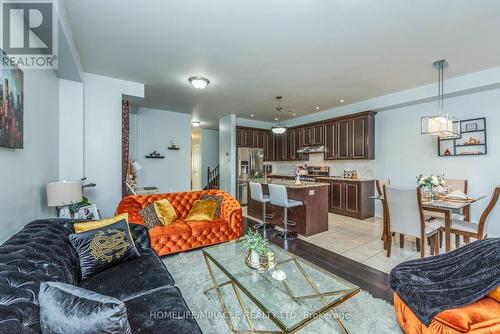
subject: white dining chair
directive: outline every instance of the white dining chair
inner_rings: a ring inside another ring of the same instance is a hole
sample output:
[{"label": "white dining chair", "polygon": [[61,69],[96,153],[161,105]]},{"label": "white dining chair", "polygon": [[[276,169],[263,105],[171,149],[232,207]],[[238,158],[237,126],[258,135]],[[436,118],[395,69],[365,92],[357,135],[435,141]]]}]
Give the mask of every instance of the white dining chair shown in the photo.
[{"label": "white dining chair", "polygon": [[[387,226],[388,230],[387,237],[387,257],[391,256],[392,233],[395,232],[405,236],[412,236],[419,240],[421,257],[425,257],[425,242],[429,237],[431,246],[431,255],[435,255],[439,253],[439,233],[440,225],[433,222],[429,222],[425,221],[422,205],[421,193],[419,188],[384,185],[383,188],[385,209],[387,216]],[[401,239],[400,247],[404,247],[404,239]]]}]

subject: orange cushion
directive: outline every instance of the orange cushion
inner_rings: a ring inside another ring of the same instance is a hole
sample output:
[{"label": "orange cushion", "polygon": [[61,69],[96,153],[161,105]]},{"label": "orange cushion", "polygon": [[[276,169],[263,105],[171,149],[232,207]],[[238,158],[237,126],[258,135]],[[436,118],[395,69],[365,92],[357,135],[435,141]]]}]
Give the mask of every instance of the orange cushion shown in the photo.
[{"label": "orange cushion", "polygon": [[475,329],[488,327],[489,326],[500,323],[500,303],[490,298],[486,297],[477,301],[477,302],[465,306],[444,311],[436,315],[434,319],[455,329],[462,332],[468,332]]},{"label": "orange cushion", "polygon": [[500,304],[490,298],[486,297],[472,304],[462,307],[444,311],[435,316],[428,327],[418,320],[418,319],[408,306],[402,301],[396,293],[394,293],[394,307],[396,312],[398,323],[406,334],[458,334],[462,333],[479,334],[485,334],[500,333]]},{"label": "orange cushion", "polygon": [[497,301],[498,302],[500,302],[500,286],[498,287],[489,293],[488,296],[489,297]]}]

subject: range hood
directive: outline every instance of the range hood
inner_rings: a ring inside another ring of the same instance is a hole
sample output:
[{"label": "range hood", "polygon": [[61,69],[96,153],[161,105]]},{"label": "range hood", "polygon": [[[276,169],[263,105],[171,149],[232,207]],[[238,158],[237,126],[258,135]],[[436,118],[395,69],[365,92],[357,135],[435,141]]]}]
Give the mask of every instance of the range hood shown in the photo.
[{"label": "range hood", "polygon": [[323,145],[317,145],[315,146],[305,146],[297,151],[297,153],[309,154],[314,153],[322,153],[325,151]]}]

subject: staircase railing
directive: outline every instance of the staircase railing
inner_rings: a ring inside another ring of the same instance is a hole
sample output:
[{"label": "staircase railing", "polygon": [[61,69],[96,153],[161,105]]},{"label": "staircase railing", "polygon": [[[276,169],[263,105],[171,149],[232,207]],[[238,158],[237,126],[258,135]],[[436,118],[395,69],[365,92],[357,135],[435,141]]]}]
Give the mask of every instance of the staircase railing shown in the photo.
[{"label": "staircase railing", "polygon": [[207,170],[208,174],[208,178],[207,176],[208,184],[202,189],[206,190],[211,189],[219,189],[220,183],[219,169],[219,165],[218,165],[213,169],[211,170],[209,166]]}]

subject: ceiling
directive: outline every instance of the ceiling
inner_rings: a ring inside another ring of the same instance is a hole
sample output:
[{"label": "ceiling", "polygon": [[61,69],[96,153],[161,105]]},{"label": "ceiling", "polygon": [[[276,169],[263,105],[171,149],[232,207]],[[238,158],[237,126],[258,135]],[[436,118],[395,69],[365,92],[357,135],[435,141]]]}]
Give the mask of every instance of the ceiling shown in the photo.
[{"label": "ceiling", "polygon": [[[215,127],[219,117],[231,113],[247,118],[253,113],[258,120],[272,121],[274,117],[275,95],[283,95],[284,118],[292,117],[291,108],[299,116],[338,106],[342,98],[346,104],[437,81],[437,72],[432,66],[433,61],[446,57],[450,66],[445,72],[445,78],[500,66],[500,44],[497,39],[500,28],[500,0],[418,0],[265,0],[240,1],[228,0],[147,0],[65,0],[74,35],[79,49],[85,71],[146,84],[146,97],[140,104],[160,109],[193,114],[193,119],[202,121],[202,126]],[[212,82],[205,90],[197,91],[186,80],[195,74],[207,77]]]}]

